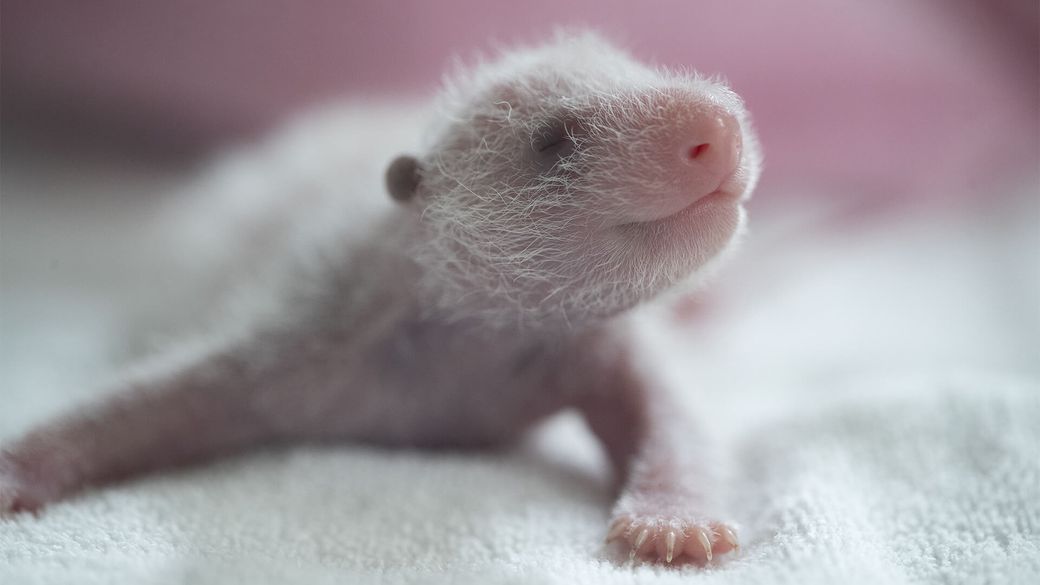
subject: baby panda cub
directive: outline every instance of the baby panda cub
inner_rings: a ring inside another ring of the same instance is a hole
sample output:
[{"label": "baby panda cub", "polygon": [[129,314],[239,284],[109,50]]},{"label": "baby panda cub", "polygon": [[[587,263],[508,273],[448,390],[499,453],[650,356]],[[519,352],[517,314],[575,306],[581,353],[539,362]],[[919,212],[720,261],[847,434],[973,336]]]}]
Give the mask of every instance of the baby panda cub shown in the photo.
[{"label": "baby panda cub", "polygon": [[463,448],[506,443],[545,417],[566,408],[579,409],[609,455],[622,486],[606,536],[638,559],[703,563],[738,546],[737,536],[715,507],[711,465],[694,440],[697,430],[660,376],[640,362],[628,313],[670,291],[698,283],[732,246],[744,223],[744,205],[760,174],[761,155],[741,99],[724,85],[698,75],[647,67],[593,33],[561,34],[545,45],[515,50],[455,75],[444,90],[426,148],[391,162],[385,178],[390,197],[369,235],[334,234],[299,268],[286,269],[279,310],[236,333],[212,339],[205,350],[130,379],[112,398],[33,430],[0,453],[0,514],[34,510],[92,486],[195,463],[265,445],[334,440],[386,445]]}]

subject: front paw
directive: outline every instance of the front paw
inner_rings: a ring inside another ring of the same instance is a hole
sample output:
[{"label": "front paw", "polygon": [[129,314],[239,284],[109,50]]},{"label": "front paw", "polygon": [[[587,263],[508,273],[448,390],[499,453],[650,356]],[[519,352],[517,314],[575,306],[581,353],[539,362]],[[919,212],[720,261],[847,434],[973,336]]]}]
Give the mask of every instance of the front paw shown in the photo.
[{"label": "front paw", "polygon": [[699,564],[705,564],[719,555],[727,553],[739,547],[736,531],[731,525],[721,522],[668,515],[642,515],[623,514],[616,517],[608,531],[607,542],[619,545],[628,555],[629,560],[641,559],[667,563],[689,561]]}]

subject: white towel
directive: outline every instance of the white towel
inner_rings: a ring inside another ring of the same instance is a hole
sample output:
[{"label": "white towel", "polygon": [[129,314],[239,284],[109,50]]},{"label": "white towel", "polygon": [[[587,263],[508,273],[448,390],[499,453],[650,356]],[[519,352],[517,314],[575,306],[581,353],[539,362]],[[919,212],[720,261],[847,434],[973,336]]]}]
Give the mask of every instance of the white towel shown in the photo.
[{"label": "white towel", "polygon": [[[1030,198],[1007,196],[994,206],[940,214],[924,207],[873,221],[812,229],[816,222],[765,208],[741,257],[711,292],[710,311],[687,330],[656,330],[660,357],[719,433],[731,476],[727,489],[729,509],[741,529],[742,550],[705,568],[618,564],[601,547],[611,504],[605,459],[575,416],[563,415],[539,430],[523,445],[502,452],[450,453],[386,450],[349,445],[264,452],[101,489],[49,507],[39,518],[27,516],[0,522],[0,584],[201,583],[631,584],[1040,583],[1040,375],[1036,223]],[[119,310],[51,283],[3,280],[0,439],[10,437],[88,397],[90,384],[119,362],[125,335]],[[32,267],[32,249],[19,256],[9,247],[3,258],[8,267]]]}]

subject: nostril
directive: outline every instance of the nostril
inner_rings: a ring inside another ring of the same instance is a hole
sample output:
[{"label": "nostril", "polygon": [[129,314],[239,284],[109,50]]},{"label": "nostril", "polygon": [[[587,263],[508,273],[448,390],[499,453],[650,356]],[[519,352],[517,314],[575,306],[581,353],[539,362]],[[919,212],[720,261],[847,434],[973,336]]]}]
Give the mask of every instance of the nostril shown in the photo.
[{"label": "nostril", "polygon": [[710,145],[707,143],[703,143],[692,146],[688,151],[687,155],[690,160],[695,160],[697,159],[706,153]]},{"label": "nostril", "polygon": [[730,175],[738,166],[741,154],[741,140],[740,129],[736,119],[726,113],[716,115],[701,115],[679,128],[679,149],[677,153],[679,160],[709,183]]}]

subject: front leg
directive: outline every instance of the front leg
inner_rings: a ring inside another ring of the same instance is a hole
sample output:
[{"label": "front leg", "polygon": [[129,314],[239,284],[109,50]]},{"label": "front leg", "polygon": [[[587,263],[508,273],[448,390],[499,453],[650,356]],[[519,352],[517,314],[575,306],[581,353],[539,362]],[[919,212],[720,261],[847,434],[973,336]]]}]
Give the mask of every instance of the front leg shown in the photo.
[{"label": "front leg", "polygon": [[716,473],[700,429],[655,377],[639,370],[625,350],[608,351],[609,359],[598,359],[603,374],[594,377],[599,383],[579,405],[591,428],[604,445],[621,481],[621,494],[614,507],[606,540],[619,543],[628,550],[630,559],[641,558],[666,562],[688,559],[701,564],[738,547],[735,529],[718,515]]}]

